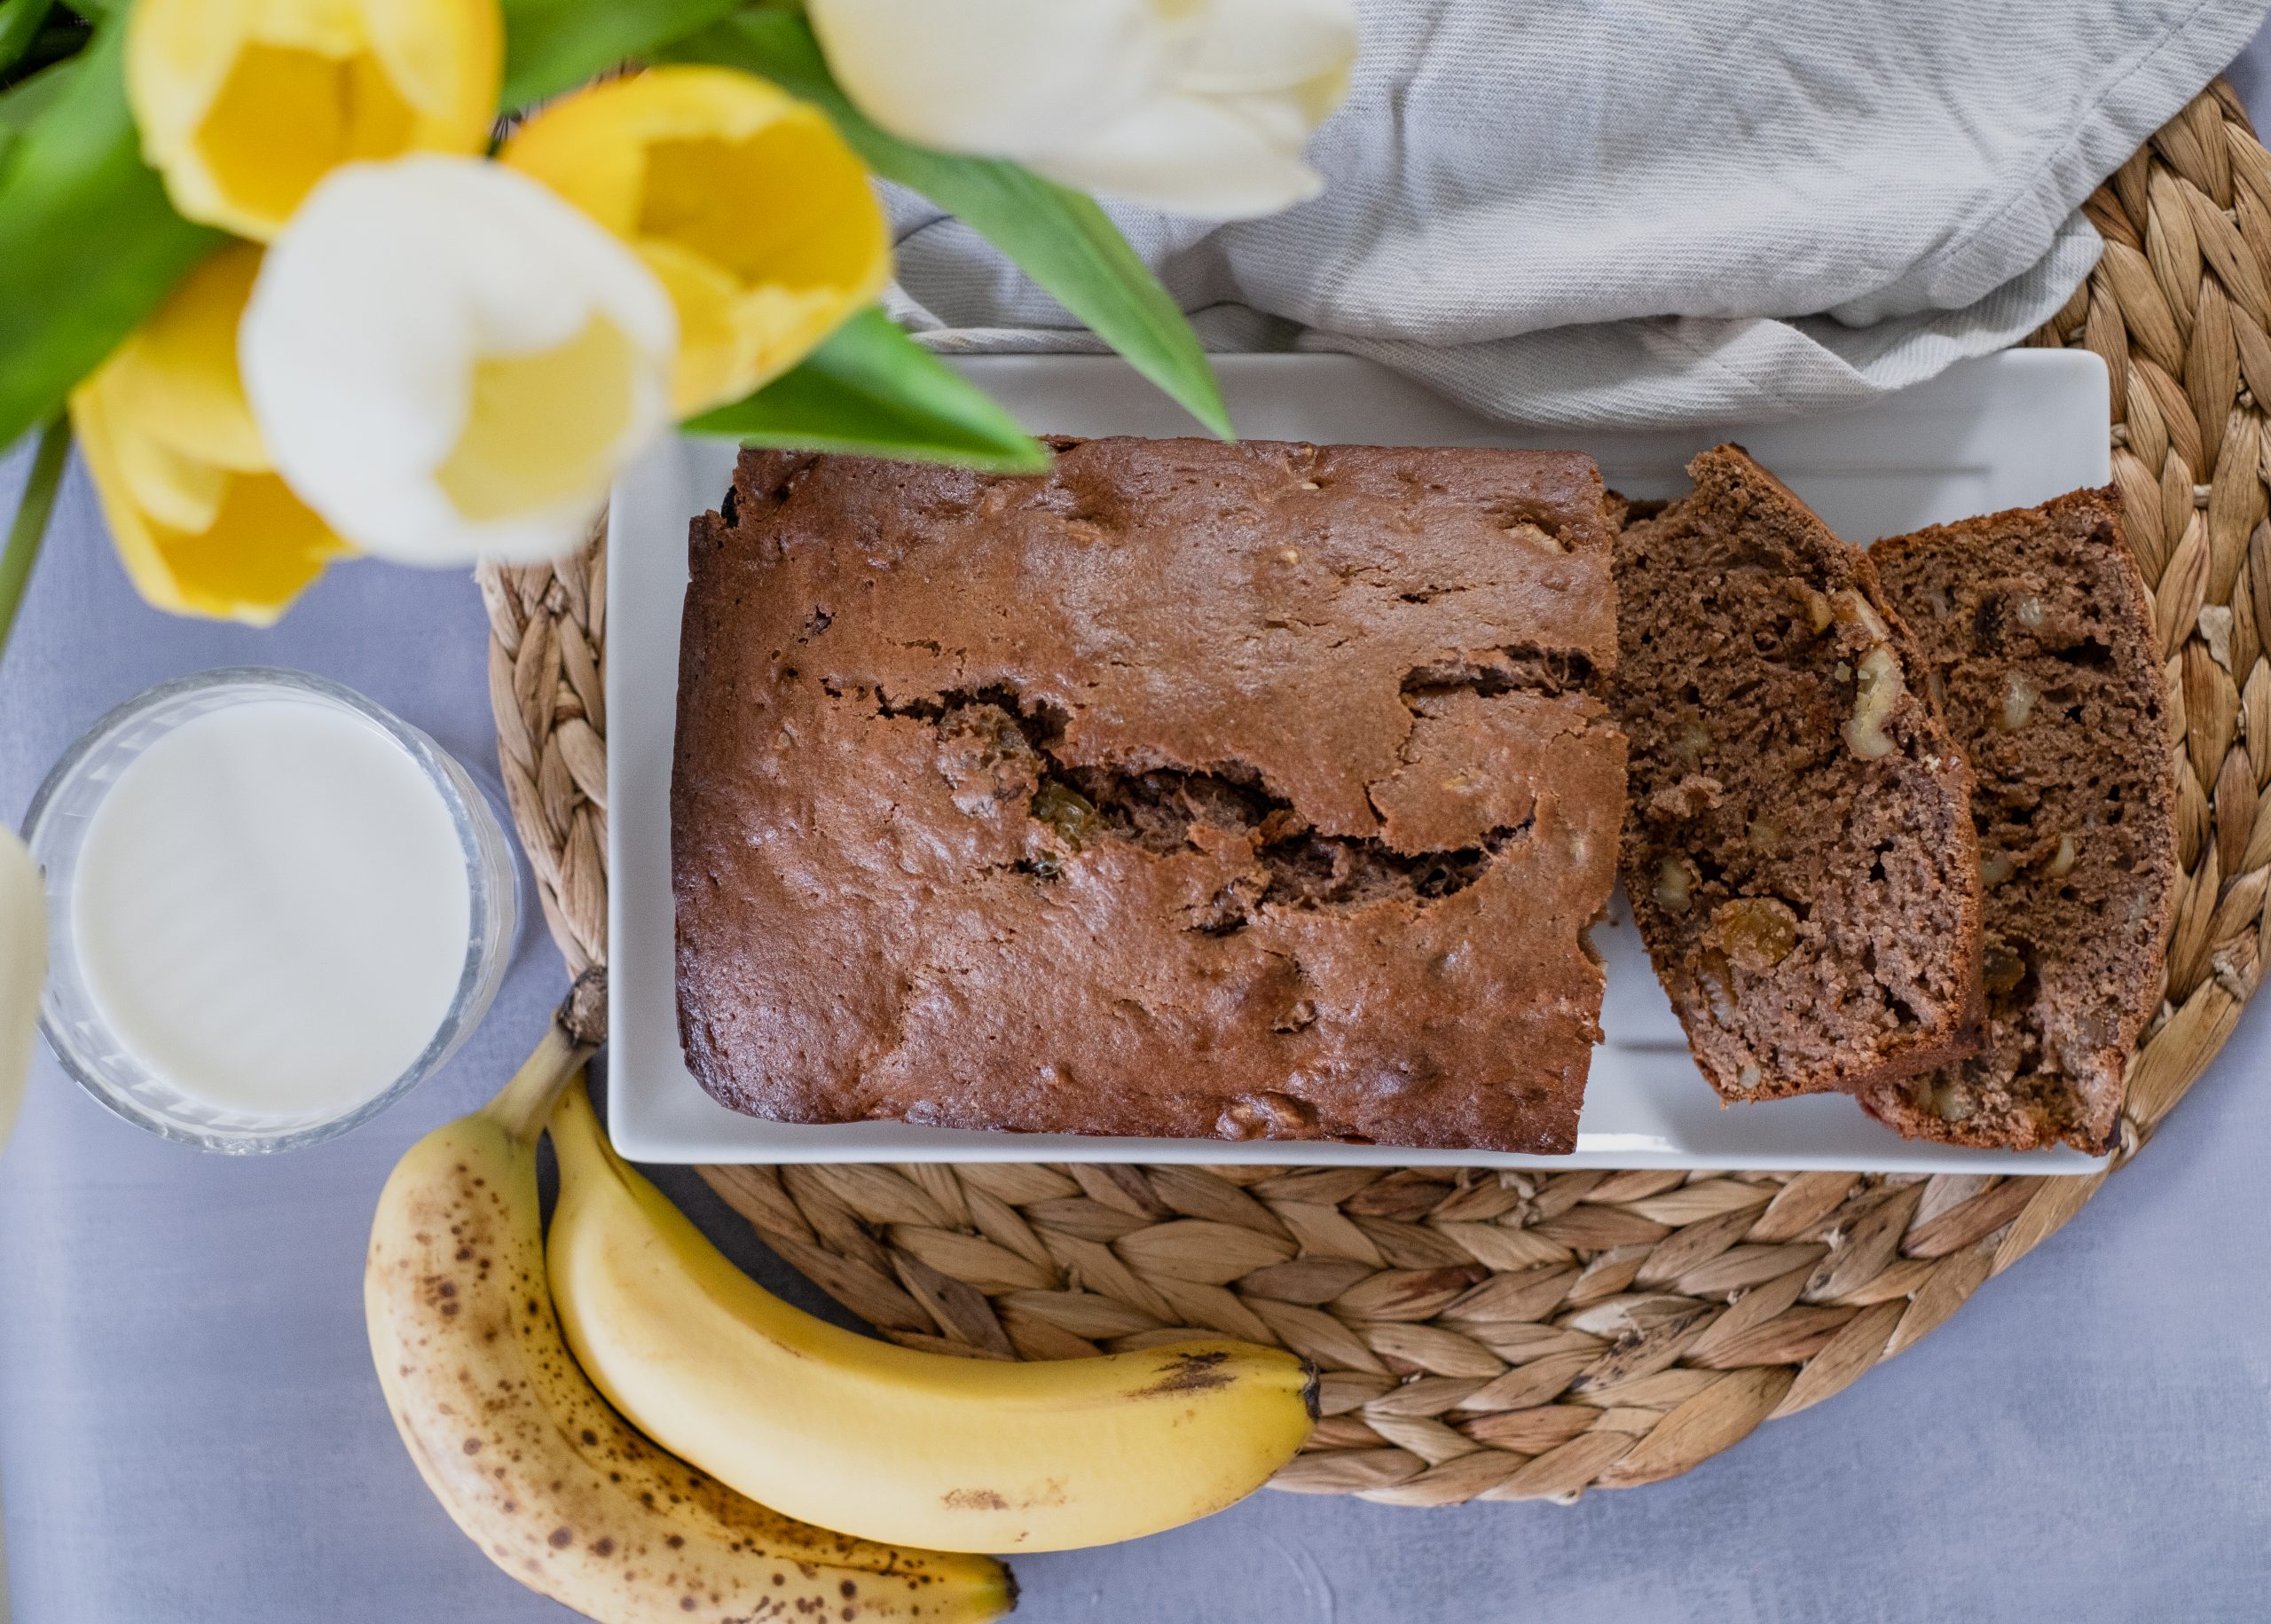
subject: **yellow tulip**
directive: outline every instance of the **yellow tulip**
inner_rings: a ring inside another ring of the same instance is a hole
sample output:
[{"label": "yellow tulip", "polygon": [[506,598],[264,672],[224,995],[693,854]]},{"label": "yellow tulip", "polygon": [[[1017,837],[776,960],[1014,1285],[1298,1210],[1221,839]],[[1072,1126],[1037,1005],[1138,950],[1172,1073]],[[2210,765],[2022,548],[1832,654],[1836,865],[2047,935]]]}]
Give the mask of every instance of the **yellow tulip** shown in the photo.
[{"label": "yellow tulip", "polygon": [[161,173],[174,206],[185,216],[263,242],[271,239],[318,179],[342,163],[420,151],[472,154],[485,150],[494,117],[501,75],[503,26],[497,0],[140,0],[129,18],[125,70],[128,97],[149,163]]},{"label": "yellow tulip", "polygon": [[187,274],[161,310],[129,342],[137,364],[121,368],[114,385],[123,392],[120,405],[129,417],[146,426],[147,434],[217,469],[266,472],[271,466],[255,423],[237,371],[237,329],[263,256],[260,249],[240,244],[215,254]]},{"label": "yellow tulip", "polygon": [[681,344],[672,382],[672,409],[681,416],[742,397],[798,363],[846,318],[876,300],[890,275],[887,229],[862,166],[823,114],[750,74],[708,66],[664,67],[588,88],[543,110],[514,133],[499,156],[586,212],[639,253],[669,293],[679,315]]},{"label": "yellow tulip", "polygon": [[260,249],[241,245],[221,251],[193,271],[161,308],[72,394],[72,423],[127,573],[147,601],[172,612],[271,624],[329,561],[350,551],[272,472],[239,378],[234,334],[261,261]]}]

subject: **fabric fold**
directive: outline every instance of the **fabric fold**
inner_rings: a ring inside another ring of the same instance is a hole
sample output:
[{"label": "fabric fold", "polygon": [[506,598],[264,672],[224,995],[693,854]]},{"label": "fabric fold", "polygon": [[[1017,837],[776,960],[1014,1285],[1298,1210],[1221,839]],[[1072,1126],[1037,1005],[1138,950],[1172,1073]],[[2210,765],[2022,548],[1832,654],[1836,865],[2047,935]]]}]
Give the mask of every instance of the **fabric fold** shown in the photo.
[{"label": "fabric fold", "polygon": [[[1112,213],[1214,349],[1340,349],[1373,358],[1468,406],[1504,420],[1581,427],[1764,420],[1859,404],[2021,339],[2056,311],[2093,268],[2102,244],[2078,208],[2092,190],[2229,64],[2271,12],[2271,0],[2081,0],[2063,5],[1929,0],[1882,8],[1545,0],[1513,11],[1481,0],[1365,5],[1363,55],[1348,101],[1313,141],[1308,157],[1330,179],[1324,196],[1269,219],[1218,226],[1122,208]],[[1098,342],[973,231],[910,193],[890,197],[899,260],[892,312],[939,348],[957,351],[1095,351]]]}]

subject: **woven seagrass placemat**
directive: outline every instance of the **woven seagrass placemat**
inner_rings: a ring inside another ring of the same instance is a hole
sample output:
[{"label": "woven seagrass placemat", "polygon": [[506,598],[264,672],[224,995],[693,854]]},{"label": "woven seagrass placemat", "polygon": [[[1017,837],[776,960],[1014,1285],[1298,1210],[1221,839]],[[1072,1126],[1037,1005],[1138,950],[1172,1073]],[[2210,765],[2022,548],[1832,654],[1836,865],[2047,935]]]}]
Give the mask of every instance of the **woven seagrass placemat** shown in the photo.
[{"label": "woven seagrass placemat", "polygon": [[[1413,1504],[1571,1496],[1677,1475],[1773,1418],[1814,1405],[1912,1345],[2076,1212],[2107,1176],[2022,1177],[997,1164],[705,1167],[703,1175],[775,1251],[888,1338],[914,1345],[999,1358],[1071,1356],[1140,1345],[1198,1328],[1295,1348],[1322,1368],[1324,1420],[1277,1487]],[[2271,369],[2271,161],[2231,91],[2219,82],[2152,138],[2086,206],[2108,242],[2101,266],[2032,344],[2088,346],[2110,367],[2112,456],[2130,538],[2152,589],[2172,694],[2184,881],[2173,929],[2165,998],[2135,1055],[2113,1170],[2126,1165],[2222,1045],[2259,979],[2271,838],[2271,526],[2265,523]],[[547,922],[573,973],[605,957],[604,537],[578,559],[481,576],[492,629],[489,671],[503,775]]]}]

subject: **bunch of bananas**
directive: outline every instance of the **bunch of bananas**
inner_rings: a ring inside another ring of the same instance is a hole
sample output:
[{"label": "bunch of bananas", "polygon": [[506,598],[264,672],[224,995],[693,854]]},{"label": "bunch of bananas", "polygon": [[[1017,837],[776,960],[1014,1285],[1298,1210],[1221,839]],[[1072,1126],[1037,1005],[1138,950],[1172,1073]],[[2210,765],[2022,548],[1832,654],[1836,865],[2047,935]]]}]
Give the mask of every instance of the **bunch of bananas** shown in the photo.
[{"label": "bunch of bananas", "polygon": [[[1008,1612],[1016,1594],[1006,1568],[974,1552],[1060,1549],[1136,1537],[1211,1513],[1255,1488],[1298,1449],[1314,1418],[1311,1373],[1285,1352],[1207,1338],[1101,1359],[1013,1364],[915,1352],[842,1330],[774,1298],[740,1272],[608,1144],[579,1081],[588,1055],[571,1000],[527,1064],[488,1107],[429,1134],[402,1158],[381,1197],[366,1265],[365,1306],[375,1364],[397,1426],[425,1480],[462,1529],[509,1574],[604,1624],[782,1617],[979,1621]],[[548,1120],[561,1166],[561,1195],[548,1248],[539,1228],[535,1149]]]}]

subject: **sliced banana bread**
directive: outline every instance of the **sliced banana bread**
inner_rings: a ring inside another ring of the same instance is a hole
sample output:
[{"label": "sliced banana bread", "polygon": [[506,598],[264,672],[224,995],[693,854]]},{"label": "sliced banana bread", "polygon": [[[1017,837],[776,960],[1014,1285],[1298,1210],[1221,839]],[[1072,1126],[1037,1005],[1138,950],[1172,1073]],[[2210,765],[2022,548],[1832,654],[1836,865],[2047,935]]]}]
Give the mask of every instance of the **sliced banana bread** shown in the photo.
[{"label": "sliced banana bread", "polygon": [[1863,1091],[1864,1106],[1906,1135],[2027,1149],[2064,1142],[2092,1152],[2110,1149],[2116,1134],[2126,1061],[2162,991],[2166,937],[2177,874],[2174,770],[2167,735],[2165,683],[2144,584],[2120,531],[2115,492],[2081,490],[2038,508],[2008,512],[1882,541],[1871,553],[1888,597],[1922,647],[1937,704],[1976,779],[1973,810],[1982,863],[1988,1047],[1957,1065]]},{"label": "sliced banana bread", "polygon": [[1705,1076],[1728,1101],[1874,1087],[1976,1052],[1981,1027],[1979,886],[1968,769],[1923,694],[1921,653],[1887,606],[1866,553],[1841,540],[1794,494],[1738,447],[1725,444],[1691,461],[1692,494],[1622,531],[1615,565],[1620,610],[1617,703],[1630,745],[1630,804],[1621,865],[1637,922]]}]

